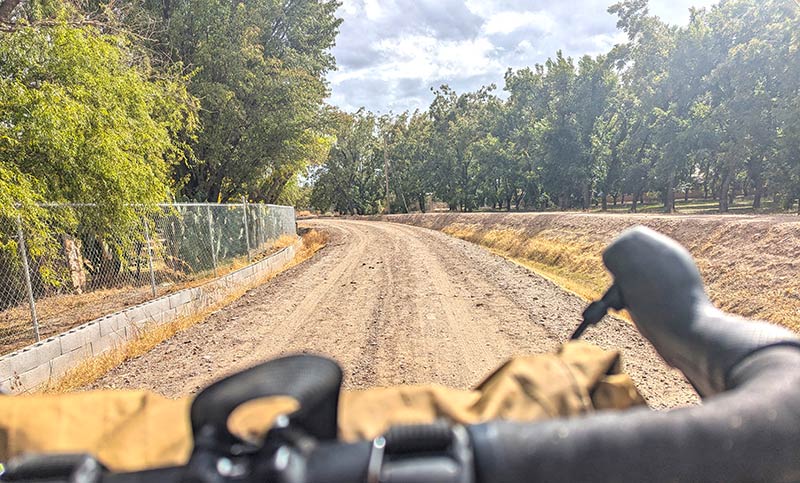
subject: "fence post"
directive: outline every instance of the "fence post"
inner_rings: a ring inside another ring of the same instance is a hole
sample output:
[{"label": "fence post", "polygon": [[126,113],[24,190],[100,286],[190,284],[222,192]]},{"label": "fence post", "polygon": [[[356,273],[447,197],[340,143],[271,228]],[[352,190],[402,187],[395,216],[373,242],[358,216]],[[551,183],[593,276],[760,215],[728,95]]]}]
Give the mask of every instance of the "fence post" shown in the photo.
[{"label": "fence post", "polygon": [[264,212],[263,214],[264,205],[259,203],[259,216],[260,238],[260,247],[264,246],[266,242],[264,220]]},{"label": "fence post", "polygon": [[207,206],[208,220],[209,232],[212,260],[214,275],[216,277],[218,276],[217,271],[217,266],[216,251],[214,243],[213,230],[213,225],[211,205]]},{"label": "fence post", "polygon": [[151,286],[152,294],[154,298],[157,296],[157,291],[153,265],[153,258],[152,245],[151,238],[149,232],[149,226],[146,218],[144,216],[142,220],[144,227],[144,231],[147,247],[147,252],[149,268]]},{"label": "fence post", "polygon": [[247,214],[248,206],[247,200],[245,196],[242,196],[243,210],[243,215],[245,235],[246,241],[247,255],[248,263],[252,262],[251,261],[251,249],[250,244],[248,222],[248,218]]},{"label": "fence post", "polygon": [[27,293],[36,342],[40,342],[40,333],[38,319],[36,310],[35,299],[33,292],[26,247],[22,223],[20,215],[17,215],[17,228],[18,242],[21,260],[22,262]]}]

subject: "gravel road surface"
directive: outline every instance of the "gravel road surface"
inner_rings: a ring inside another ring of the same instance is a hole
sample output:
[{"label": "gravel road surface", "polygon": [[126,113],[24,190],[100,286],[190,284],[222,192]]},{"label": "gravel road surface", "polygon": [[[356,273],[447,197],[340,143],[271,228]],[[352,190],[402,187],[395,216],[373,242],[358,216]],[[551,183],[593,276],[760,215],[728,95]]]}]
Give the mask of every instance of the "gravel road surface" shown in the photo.
[{"label": "gravel road surface", "polygon": [[[301,224],[328,232],[331,242],[310,260],[283,273],[193,327],[164,342],[145,355],[124,363],[92,386],[96,388],[147,388],[171,397],[191,394],[225,374],[283,354],[306,352],[326,354],[338,360],[345,370],[345,388],[354,389],[400,384],[438,383],[461,388],[471,387],[510,356],[554,351],[577,325],[585,302],[545,279],[478,246],[426,229],[391,223],[342,220],[308,220]],[[585,338],[603,347],[622,349],[626,369],[653,408],[666,408],[696,403],[699,399],[681,375],[667,367],[629,322],[608,318],[604,324],[588,331]]]}]

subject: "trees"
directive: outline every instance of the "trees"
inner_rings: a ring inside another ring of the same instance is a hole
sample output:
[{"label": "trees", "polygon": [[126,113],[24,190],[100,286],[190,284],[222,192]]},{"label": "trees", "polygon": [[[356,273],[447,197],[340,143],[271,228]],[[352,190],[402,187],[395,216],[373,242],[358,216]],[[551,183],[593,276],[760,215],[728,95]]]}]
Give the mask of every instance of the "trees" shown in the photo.
[{"label": "trees", "polygon": [[336,113],[337,134],[326,163],[315,175],[315,181],[310,201],[315,208],[324,212],[332,209],[338,212],[353,215],[377,214],[381,211],[383,199],[383,161],[381,141],[377,134],[377,118],[372,114],[361,110],[354,114]]},{"label": "trees", "polygon": [[550,188],[549,193],[557,200],[559,208],[566,209],[578,204],[584,208],[589,208],[595,184],[598,179],[601,153],[596,142],[601,119],[609,108],[609,103],[616,84],[611,62],[604,55],[594,59],[587,56],[580,59],[577,68],[571,59],[558,52],[554,59],[550,59],[543,65],[506,74],[506,90],[510,92],[508,111],[515,119],[508,122],[509,127],[508,136],[523,167],[518,176],[527,180],[527,189],[536,187],[530,181],[540,179],[542,184]]},{"label": "trees", "polygon": [[[10,275],[19,262],[16,227],[23,230],[29,255],[36,263],[54,256],[70,236],[80,236],[87,251],[96,246],[113,261],[107,268],[120,269],[118,253],[136,238],[129,235],[141,230],[141,214],[167,199],[170,189],[170,170],[184,154],[180,137],[196,128],[196,103],[186,89],[186,78],[175,70],[154,71],[146,54],[131,44],[127,35],[104,33],[102,28],[69,22],[66,17],[40,26],[21,22],[0,33],[0,271]],[[35,263],[34,284],[60,285],[65,280],[55,264]],[[80,203],[81,209],[49,208],[40,205],[45,202]],[[22,285],[15,287],[11,299],[24,293]]]},{"label": "trees", "polygon": [[[775,147],[786,131],[778,111],[798,88],[798,78],[788,79],[785,74],[797,44],[790,33],[797,24],[797,9],[784,2],[759,2],[748,0],[722,2],[708,11],[694,10],[688,27],[682,28],[669,27],[647,13],[647,1],[630,0],[613,6],[610,10],[620,16],[619,24],[631,39],[625,59],[627,68],[622,77],[628,89],[636,94],[640,107],[635,111],[648,135],[652,179],[665,195],[665,210],[670,212],[674,198],[674,188],[680,184],[687,185],[701,172],[703,184],[719,194],[719,212],[726,212],[736,181],[741,178],[754,190],[754,207],[760,207],[762,197],[770,181],[767,166],[780,159]],[[771,179],[775,188],[779,185],[778,179]]]},{"label": "trees", "polygon": [[81,211],[82,222],[101,231],[124,230],[139,219],[133,205],[151,205],[166,200],[169,188],[169,172],[172,165],[180,160],[183,152],[176,134],[192,130],[196,124],[194,101],[187,92],[183,77],[177,73],[166,71],[156,77],[143,58],[135,56],[125,37],[102,33],[93,27],[75,27],[60,23],[44,29],[22,26],[0,36],[0,185],[4,216],[12,216],[15,204],[24,203],[25,209],[20,211],[32,224],[31,214],[44,214],[30,206],[35,200],[92,204]]},{"label": "trees", "polygon": [[473,93],[468,93],[459,95],[446,85],[433,92],[435,96],[429,112],[432,120],[431,156],[434,160],[433,172],[436,173],[433,189],[439,199],[446,201],[451,208],[463,211],[471,211],[477,208],[482,200],[479,199],[477,174],[479,170],[479,161],[472,146],[492,130],[492,118],[491,113],[499,101],[492,93],[495,86],[484,87]]},{"label": "trees", "polygon": [[[720,59],[708,79],[712,97],[712,115],[724,129],[720,129],[722,138],[719,151],[722,158],[722,193],[727,193],[732,179],[742,171],[755,190],[754,207],[760,207],[762,196],[768,183],[772,184],[773,192],[780,197],[790,197],[794,189],[789,172],[779,175],[774,170],[785,158],[778,151],[788,127],[784,113],[787,106],[794,110],[793,99],[796,95],[799,82],[797,76],[790,80],[787,76],[792,62],[796,62],[798,42],[793,32],[797,27],[797,9],[783,2],[765,2],[741,1],[723,3],[709,14],[708,23],[721,50]],[[720,196],[720,211],[727,211],[727,197]]]},{"label": "trees", "polygon": [[495,85],[482,88],[475,92],[458,95],[447,86],[443,86],[435,93],[436,97],[431,105],[431,118],[433,125],[433,155],[436,159],[440,182],[433,185],[437,194],[453,208],[463,211],[473,211],[484,203],[484,195],[480,189],[481,181],[480,176],[481,166],[493,161],[493,152],[475,148],[485,142],[496,127],[500,106],[500,100],[492,94]]},{"label": "trees", "polygon": [[[160,201],[166,200],[168,191],[179,198],[209,201],[227,201],[245,195],[252,200],[271,202],[292,198],[301,177],[310,166],[324,162],[331,135],[325,121],[323,99],[329,94],[323,76],[336,65],[330,52],[341,20],[333,16],[338,4],[335,0],[241,1],[197,0],[169,0],[119,1],[108,4],[85,2],[72,3],[61,0],[1,0],[0,5],[0,24],[18,38],[28,32],[47,32],[54,26],[88,32],[90,27],[119,50],[124,62],[139,68],[144,80],[171,90],[160,99],[184,106],[184,112],[171,113],[168,106],[160,107],[173,158],[159,171],[157,183],[147,176],[140,176],[141,185],[160,192]],[[145,137],[140,145],[127,145],[124,149],[149,149],[150,138]],[[93,115],[105,122],[103,108],[98,104],[91,107]],[[6,65],[8,72],[26,68],[22,64]],[[87,87],[99,71],[86,72]],[[60,43],[55,50],[65,49],[70,47]],[[114,102],[119,103],[126,97],[122,93]],[[112,67],[121,62],[106,59]]]},{"label": "trees", "polygon": [[430,146],[427,141],[431,135],[432,124],[428,116],[417,111],[413,113],[404,112],[395,117],[385,116],[379,126],[380,150],[386,150],[386,158],[389,169],[388,179],[390,192],[394,195],[391,212],[408,212],[414,203],[420,211],[426,211],[427,194],[431,191],[433,183],[428,174],[430,168]]},{"label": "trees", "polygon": [[610,7],[629,40],[604,55],[573,60],[559,52],[541,65],[505,72],[505,100],[494,95],[494,85],[459,94],[446,85],[434,91],[428,112],[400,116],[380,127],[392,165],[390,183],[396,209],[408,210],[407,194],[413,192],[421,201],[428,192],[455,210],[470,211],[484,207],[496,209],[545,209],[554,201],[560,209],[589,208],[596,203],[607,209],[609,197],[614,203],[632,196],[631,211],[636,211],[646,194],[659,193],[666,212],[674,211],[677,189],[687,199],[696,188],[705,197],[718,199],[720,212],[726,212],[735,194],[752,193],[755,209],[767,195],[789,207],[800,195],[800,10],[787,1],[726,0],[709,9],[693,9],[688,26],[670,26],[648,12],[648,0],[625,0]]},{"label": "trees", "polygon": [[227,201],[244,195],[254,201],[275,202],[309,166],[320,163],[324,158],[328,130],[323,121],[323,99],[328,95],[323,75],[336,65],[329,51],[334,41],[340,21],[334,15],[336,1],[296,0],[285,2],[221,2],[217,0],[189,0],[182,2],[151,0],[145,4],[148,11],[164,28],[160,46],[164,53],[195,69],[189,88],[203,103],[200,118],[202,129],[189,143],[193,150],[176,169],[174,176],[182,196],[191,199],[209,201]]}]

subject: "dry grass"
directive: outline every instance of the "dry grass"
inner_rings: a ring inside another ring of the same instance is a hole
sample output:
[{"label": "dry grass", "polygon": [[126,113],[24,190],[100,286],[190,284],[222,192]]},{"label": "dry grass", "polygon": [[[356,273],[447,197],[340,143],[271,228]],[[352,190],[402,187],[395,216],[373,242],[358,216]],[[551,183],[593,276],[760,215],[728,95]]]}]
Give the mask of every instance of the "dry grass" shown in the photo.
[{"label": "dry grass", "polygon": [[295,235],[283,234],[278,239],[273,242],[272,247],[274,253],[286,247],[294,245],[297,241],[297,237]]},{"label": "dry grass", "polygon": [[[484,246],[494,253],[510,260],[530,270],[551,281],[562,288],[588,301],[599,299],[611,284],[611,278],[603,265],[601,256],[603,247],[600,243],[565,238],[563,233],[553,232],[541,232],[539,236],[534,238],[526,237],[522,230],[506,229],[482,230],[479,225],[452,224],[441,230],[452,236]],[[626,310],[616,315],[632,322]]]},{"label": "dry grass", "polygon": [[[202,313],[187,317],[159,326],[148,326],[139,331],[136,337],[128,342],[97,357],[87,359],[59,379],[50,383],[39,391],[45,393],[63,393],[73,391],[89,385],[122,363],[146,353],[162,342],[206,319],[211,314],[232,303],[254,287],[247,287],[235,291],[219,302],[205,309]],[[327,243],[327,234],[311,230],[303,236],[303,245],[290,263],[278,271],[264,277],[258,284],[266,283],[280,273],[309,259]],[[296,237],[287,236],[277,240],[276,246],[283,244],[287,247],[297,242]]]},{"label": "dry grass", "polygon": [[510,259],[542,275],[563,287],[586,299],[593,299],[602,294],[609,284],[610,279],[603,266],[601,256],[602,246],[596,243],[566,239],[555,232],[550,233],[542,232],[536,238],[526,237],[521,230],[507,229],[484,229],[479,225],[452,224],[441,230],[452,236],[485,246],[495,253]]},{"label": "dry grass", "polygon": [[302,246],[293,259],[283,270],[286,270],[302,263],[309,259],[317,252],[327,245],[329,238],[327,233],[314,230],[310,230],[302,235],[303,242]]},{"label": "dry grass", "polygon": [[641,224],[661,232],[677,240],[689,249],[698,264],[711,298],[723,310],[742,316],[772,321],[800,332],[800,219],[793,216],[759,216],[749,217],[715,216],[595,215],[571,213],[545,214],[466,214],[449,213],[425,215],[394,215],[389,220],[435,229],[481,245],[542,275],[563,287],[587,299],[597,298],[612,281],[601,261],[602,250],[620,233],[631,226]]}]

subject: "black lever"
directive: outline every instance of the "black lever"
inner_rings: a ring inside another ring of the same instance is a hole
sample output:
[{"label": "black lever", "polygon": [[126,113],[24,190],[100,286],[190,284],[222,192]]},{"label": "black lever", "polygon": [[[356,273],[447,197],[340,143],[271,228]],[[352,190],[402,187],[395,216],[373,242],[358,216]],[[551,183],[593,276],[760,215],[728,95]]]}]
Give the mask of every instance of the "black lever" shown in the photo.
[{"label": "black lever", "polygon": [[251,400],[273,396],[290,396],[299,403],[300,408],[289,416],[293,426],[302,429],[319,440],[334,440],[337,435],[337,415],[339,392],[342,379],[342,371],[334,361],[321,357],[309,355],[295,355],[269,361],[219,381],[206,388],[194,399],[190,411],[191,424],[194,435],[196,450],[202,439],[216,447],[231,447],[241,443],[240,439],[231,433],[227,425],[229,416],[237,407]]},{"label": "black lever", "polygon": [[583,320],[570,338],[570,340],[575,340],[580,338],[586,329],[597,324],[603,319],[610,309],[619,310],[625,308],[621,293],[617,285],[613,284],[601,299],[590,304],[583,312]]}]

